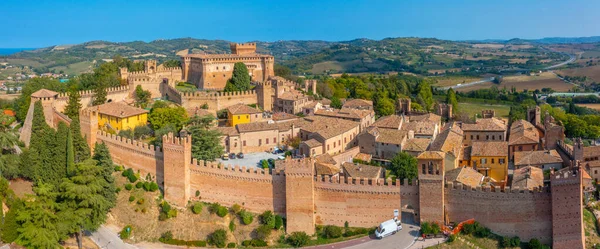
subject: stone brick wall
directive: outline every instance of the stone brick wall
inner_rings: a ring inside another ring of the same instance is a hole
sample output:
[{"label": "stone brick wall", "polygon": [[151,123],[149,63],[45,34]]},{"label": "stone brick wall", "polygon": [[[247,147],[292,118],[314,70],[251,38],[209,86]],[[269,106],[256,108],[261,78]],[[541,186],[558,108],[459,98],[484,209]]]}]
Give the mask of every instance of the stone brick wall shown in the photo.
[{"label": "stone brick wall", "polygon": [[294,221],[287,223],[286,232],[289,233],[300,231],[304,231],[308,234],[314,234],[315,230],[315,194],[313,174],[314,170],[314,161],[311,159],[292,159],[288,157],[285,161],[286,187],[286,216],[288,221]]},{"label": "stone brick wall", "polygon": [[391,180],[384,184],[383,180],[368,179],[336,178],[332,179],[328,176],[317,176],[315,184],[315,189],[314,193],[315,197],[315,221],[317,225],[330,225],[343,226],[346,221],[352,226],[357,227],[374,227],[386,220],[393,218],[395,208],[401,210],[400,185],[400,181],[392,182]]},{"label": "stone brick wall", "polygon": [[248,91],[234,92],[195,92],[191,93],[185,92],[179,92],[179,96],[171,92],[170,95],[174,95],[174,101],[178,101],[185,109],[190,108],[202,106],[203,104],[207,104],[209,110],[216,111],[221,110],[233,105],[241,103],[246,105],[253,104],[257,104],[257,93],[253,90]]},{"label": "stone brick wall", "polygon": [[506,188],[503,192],[498,188],[494,190],[489,188],[483,189],[471,189],[470,187],[461,185],[455,185],[448,183],[445,189],[445,209],[447,213],[447,219],[451,222],[461,222],[473,218],[499,235],[508,236],[519,236],[522,241],[528,241],[532,238],[537,238],[543,243],[550,244],[552,236],[552,201],[551,194],[546,187],[538,191],[532,191]]},{"label": "stone brick wall", "polygon": [[553,248],[579,248],[583,249],[585,244],[583,221],[583,197],[582,188],[583,176],[582,172],[577,169],[573,170],[564,169],[550,175],[552,190],[551,198],[552,198],[551,204],[552,222],[550,226],[552,229]]}]

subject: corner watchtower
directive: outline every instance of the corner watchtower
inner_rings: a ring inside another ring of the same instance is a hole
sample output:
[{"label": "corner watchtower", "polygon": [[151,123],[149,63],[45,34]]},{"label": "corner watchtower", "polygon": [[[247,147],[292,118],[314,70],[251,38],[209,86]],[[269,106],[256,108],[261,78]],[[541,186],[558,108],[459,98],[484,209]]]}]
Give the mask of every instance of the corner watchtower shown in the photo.
[{"label": "corner watchtower", "polygon": [[444,224],[445,218],[445,212],[444,177],[445,167],[444,163],[446,154],[444,152],[436,151],[426,151],[417,156],[418,165],[417,165],[419,184],[419,211],[418,215],[420,223],[425,222],[436,222],[440,224]]},{"label": "corner watchtower", "polygon": [[178,206],[183,207],[186,205],[190,197],[190,178],[191,150],[191,138],[187,136],[185,137],[175,137],[172,132],[167,135],[163,135],[163,139],[164,181],[164,196],[166,200]]},{"label": "corner watchtower", "polygon": [[231,53],[234,54],[239,55],[252,54],[256,53],[256,43],[230,43],[230,45]]},{"label": "corner watchtower", "polygon": [[565,168],[551,174],[552,216],[552,248],[585,248],[584,243],[585,243],[583,222],[583,169],[577,166],[570,168]]},{"label": "corner watchtower", "polygon": [[299,159],[293,159],[288,157],[283,161],[286,183],[286,209],[287,225],[286,230],[288,233],[304,231],[308,234],[315,234],[314,197],[314,178],[313,174],[314,170],[314,162],[311,158]]}]

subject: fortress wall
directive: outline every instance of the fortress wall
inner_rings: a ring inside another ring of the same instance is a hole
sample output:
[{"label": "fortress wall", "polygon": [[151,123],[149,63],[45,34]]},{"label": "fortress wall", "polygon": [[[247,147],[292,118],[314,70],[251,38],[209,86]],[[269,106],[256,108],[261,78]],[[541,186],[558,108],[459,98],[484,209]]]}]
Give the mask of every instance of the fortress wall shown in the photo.
[{"label": "fortress wall", "polygon": [[209,110],[216,111],[221,110],[233,105],[240,103],[247,104],[245,105],[253,104],[257,104],[257,94],[255,90],[248,90],[250,91],[230,92],[211,92],[207,91],[189,92],[178,92],[179,96],[180,94],[179,100],[181,104],[184,108],[193,108],[201,106],[207,103]]},{"label": "fortress wall", "polygon": [[483,189],[479,188],[475,189],[466,186],[460,185],[455,186],[450,183],[445,187],[446,210],[449,221],[458,223],[473,218],[496,233],[503,236],[519,236],[522,241],[528,241],[532,238],[540,239],[541,243],[550,244],[552,241],[552,201],[551,194],[548,188],[543,188],[538,191],[532,191],[506,188],[504,192],[487,188]]},{"label": "fortress wall", "polygon": [[[118,87],[107,88],[107,100],[110,100],[112,102],[119,102],[125,100],[129,95],[130,86],[120,86]],[[94,92],[93,90],[84,90],[79,92],[81,98],[80,102],[83,108],[90,107],[93,100]],[[56,100],[54,102],[54,107],[58,112],[63,112],[68,102],[68,93],[60,93]]]},{"label": "fortress wall", "polygon": [[[262,212],[267,210],[271,210],[278,214],[285,214],[286,191],[285,188],[285,176],[282,174],[271,173],[254,167],[249,168],[229,165],[220,165],[215,162],[196,161],[195,158],[190,166],[190,195],[193,199],[197,198],[205,202],[216,202],[229,207],[234,204],[238,204],[250,211],[257,212]],[[196,191],[199,191],[199,197],[196,197]]]},{"label": "fortress wall", "polygon": [[163,172],[163,153],[160,147],[156,147],[152,145],[106,133],[103,131],[97,131],[97,142],[104,142],[108,147],[113,160],[117,164],[121,164],[137,172],[139,170],[142,176],[148,173],[157,176],[157,182],[162,186]]},{"label": "fortress wall", "polygon": [[343,178],[339,179],[319,176],[316,180],[314,193],[315,219],[316,224],[343,226],[347,220],[350,226],[361,227],[374,227],[386,220],[393,218],[395,208],[400,210],[401,206],[400,189],[400,182],[391,183],[391,180],[384,184],[383,178],[376,182],[371,179],[361,179]]},{"label": "fortress wall", "polygon": [[400,192],[401,196],[401,201],[403,210],[405,209],[409,209],[415,212],[419,213],[419,188],[417,180],[413,180],[411,181],[407,179],[403,179],[401,182]]}]

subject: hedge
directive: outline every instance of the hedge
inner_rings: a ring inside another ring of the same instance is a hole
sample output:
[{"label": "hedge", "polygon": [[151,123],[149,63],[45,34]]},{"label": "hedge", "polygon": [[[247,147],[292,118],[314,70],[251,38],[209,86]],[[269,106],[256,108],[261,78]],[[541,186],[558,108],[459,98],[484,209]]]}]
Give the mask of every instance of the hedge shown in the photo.
[{"label": "hedge", "polygon": [[254,239],[250,240],[246,240],[242,242],[242,245],[246,247],[252,246],[253,247],[265,247],[267,246],[267,242],[262,240],[257,239]]}]

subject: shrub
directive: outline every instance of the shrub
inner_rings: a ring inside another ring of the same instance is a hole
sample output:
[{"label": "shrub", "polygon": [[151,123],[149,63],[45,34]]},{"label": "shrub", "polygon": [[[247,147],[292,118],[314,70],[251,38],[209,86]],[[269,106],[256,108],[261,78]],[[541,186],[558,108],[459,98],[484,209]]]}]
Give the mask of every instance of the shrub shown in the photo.
[{"label": "shrub", "polygon": [[198,197],[200,195],[200,191],[198,190],[195,192],[195,196]]},{"label": "shrub", "polygon": [[140,181],[141,182],[137,182],[135,186],[136,186],[137,189],[139,189],[143,187],[143,183]]},{"label": "shrub", "polygon": [[257,238],[263,240],[265,240],[270,236],[273,229],[267,225],[263,225],[265,224],[261,225],[256,229]]},{"label": "shrub", "polygon": [[232,242],[227,244],[227,248],[236,248],[237,244],[236,246],[236,243]]},{"label": "shrub", "polygon": [[288,236],[287,240],[289,244],[295,247],[301,247],[307,244],[310,239],[310,237],[304,232],[293,232]]},{"label": "shrub", "polygon": [[252,223],[253,219],[253,215],[250,213],[244,210],[240,211],[240,216],[244,225],[248,225]]},{"label": "shrub", "polygon": [[128,225],[124,227],[120,233],[120,235],[119,233],[121,239],[128,239],[131,235],[132,229],[131,225]]},{"label": "shrub", "polygon": [[336,226],[328,225],[323,228],[323,232],[322,236],[326,238],[338,238],[342,236],[342,228]]},{"label": "shrub", "polygon": [[241,206],[237,204],[233,204],[235,205],[232,205],[231,210],[234,214],[238,214],[241,210]]},{"label": "shrub", "polygon": [[118,186],[115,190],[115,193],[119,193],[121,190],[120,186],[119,188]]},{"label": "shrub", "polygon": [[447,243],[448,242],[452,242],[456,240],[457,236],[458,235],[452,234],[448,237]]},{"label": "shrub", "polygon": [[130,196],[129,198],[129,202],[133,202],[135,199],[135,197],[134,196]]},{"label": "shrub", "polygon": [[500,245],[505,248],[507,247],[511,247],[511,239],[509,237],[505,236],[500,239]]},{"label": "shrub", "polygon": [[532,238],[528,243],[528,248],[531,249],[542,249],[542,245],[538,239]]},{"label": "shrub", "polygon": [[214,245],[219,248],[221,248],[225,247],[227,238],[227,234],[225,230],[221,229],[218,229],[210,235],[210,243]]},{"label": "shrub", "polygon": [[129,175],[127,176],[128,180],[132,183],[136,182],[138,179],[138,177],[134,174]]},{"label": "shrub", "polygon": [[271,228],[272,230],[275,226],[275,217],[272,212],[273,211],[265,211],[260,215],[261,223]]},{"label": "shrub", "polygon": [[133,187],[133,185],[129,183],[125,184],[125,189],[127,190],[131,190]]},{"label": "shrub", "polygon": [[464,224],[462,230],[463,233],[466,234],[471,234],[475,233],[475,232],[478,228],[480,226],[478,222],[476,221],[472,224]]},{"label": "shrub", "polygon": [[141,205],[144,204],[145,200],[142,198],[140,199],[138,199],[137,204]]},{"label": "shrub", "polygon": [[226,207],[220,206],[219,206],[216,212],[216,214],[220,217],[225,217],[228,213],[228,209]]},{"label": "shrub", "polygon": [[216,213],[218,211],[219,207],[221,207],[219,203],[211,203],[209,208],[209,212],[212,214]]},{"label": "shrub", "polygon": [[283,225],[283,219],[280,215],[276,215],[275,218],[275,227],[273,228],[277,229],[280,229]]},{"label": "shrub", "polygon": [[150,183],[150,187],[149,191],[152,192],[154,192],[158,190],[159,188],[158,184],[156,182],[152,182]]},{"label": "shrub", "polygon": [[147,213],[147,208],[144,208],[140,211],[142,211],[142,213]]},{"label": "shrub", "polygon": [[168,240],[172,240],[173,238],[172,232],[170,231],[166,231],[168,232],[163,233],[159,239],[159,241]]},{"label": "shrub", "polygon": [[160,205],[161,212],[160,212],[159,216],[159,220],[162,221],[163,221],[169,218],[176,217],[177,215],[177,210],[172,208],[167,202],[163,201]]},{"label": "shrub", "polygon": [[476,228],[475,234],[477,237],[484,238],[488,237],[491,233],[491,230],[489,228],[482,226],[480,226]]},{"label": "shrub", "polygon": [[512,247],[516,247],[520,246],[520,238],[517,236],[513,237],[510,240],[510,246]]},{"label": "shrub", "polygon": [[168,218],[166,213],[160,212],[159,217],[159,221],[163,221],[168,219]]},{"label": "shrub", "polygon": [[198,214],[202,212],[203,207],[202,203],[198,202],[194,203],[192,207],[192,211],[194,214]]},{"label": "shrub", "polygon": [[344,226],[345,231],[348,231],[349,227],[349,222],[347,221],[345,221]]},{"label": "shrub", "polygon": [[231,220],[229,224],[229,230],[232,232],[234,232],[236,228],[236,226],[234,220]]},{"label": "shrub", "polygon": [[122,166],[115,166],[114,169],[115,172],[119,172],[124,170],[124,167]]},{"label": "shrub", "polygon": [[149,190],[150,192],[150,188],[151,182],[144,182],[142,186],[143,189],[148,192]]},{"label": "shrub", "polygon": [[[440,233],[441,229],[437,223],[423,222],[421,226],[420,232],[423,234],[436,234]],[[464,230],[464,225],[463,228]]]},{"label": "shrub", "polygon": [[242,246],[247,247],[251,247],[249,246],[256,247],[266,247],[267,245],[266,241],[261,240],[257,239],[253,239],[251,240],[246,240],[242,242]]}]

